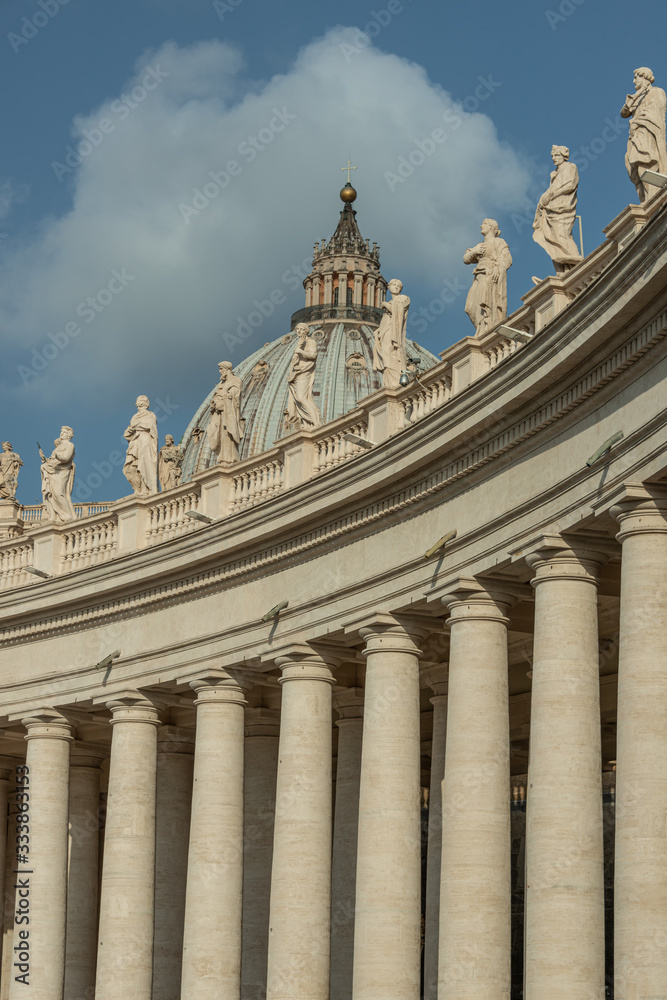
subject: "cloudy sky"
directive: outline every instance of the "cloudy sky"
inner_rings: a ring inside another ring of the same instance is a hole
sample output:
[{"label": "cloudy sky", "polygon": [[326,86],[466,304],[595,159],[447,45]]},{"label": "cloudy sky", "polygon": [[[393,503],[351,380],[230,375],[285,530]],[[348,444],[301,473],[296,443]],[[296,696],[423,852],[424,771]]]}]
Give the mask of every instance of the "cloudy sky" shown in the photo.
[{"label": "cloudy sky", "polygon": [[[551,273],[551,262],[531,238],[534,204],[549,182],[551,143],[567,144],[581,172],[579,196],[587,252],[603,239],[602,229],[635,195],[623,165],[627,125],[618,117],[636,65],[651,65],[660,85],[667,81],[664,47],[667,12],[663,0],[644,0],[640,30],[631,30],[627,4],[611,0],[471,0],[464,4],[429,0],[280,4],[264,0],[8,0],[0,11],[1,78],[3,91],[0,173],[0,438],[11,440],[24,459],[18,498],[30,504],[39,500],[38,438],[46,451],[63,422],[74,426],[79,481],[102,469],[91,499],[113,499],[130,491],[114,460],[138,393],[147,392],[160,418],[160,432],[180,437],[195,409],[216,380],[219,359],[236,362],[288,330],[291,313],[304,305],[302,283],[314,242],[334,231],[340,207],[341,165],[352,158],[361,233],[381,244],[383,274],[402,278],[411,300],[412,336],[436,353],[473,330],[463,310],[470,275],[460,258],[477,241],[482,217],[497,217],[515,259],[509,278],[510,310],[518,307],[533,275]],[[249,338],[237,336],[257,307],[270,314]],[[449,303],[442,315],[429,308],[445,287]]]}]

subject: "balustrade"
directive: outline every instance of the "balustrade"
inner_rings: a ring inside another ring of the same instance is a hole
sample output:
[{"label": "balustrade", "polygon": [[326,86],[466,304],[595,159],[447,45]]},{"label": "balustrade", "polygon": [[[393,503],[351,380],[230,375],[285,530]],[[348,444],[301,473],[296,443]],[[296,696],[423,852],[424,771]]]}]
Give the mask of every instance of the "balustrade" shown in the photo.
[{"label": "balustrade", "polygon": [[31,565],[33,550],[32,541],[19,543],[13,542],[0,549],[0,591],[24,585],[30,578],[29,574],[25,572],[25,567]]},{"label": "balustrade", "polygon": [[199,498],[197,492],[188,492],[153,504],[149,510],[149,523],[147,531],[147,545],[153,545],[165,541],[196,527],[196,522],[192,519],[187,517],[186,514],[197,509]]},{"label": "balustrade", "polygon": [[284,466],[279,460],[274,460],[264,464],[247,469],[234,477],[234,487],[232,500],[230,506],[230,514],[262,502],[282,489],[284,482]]}]

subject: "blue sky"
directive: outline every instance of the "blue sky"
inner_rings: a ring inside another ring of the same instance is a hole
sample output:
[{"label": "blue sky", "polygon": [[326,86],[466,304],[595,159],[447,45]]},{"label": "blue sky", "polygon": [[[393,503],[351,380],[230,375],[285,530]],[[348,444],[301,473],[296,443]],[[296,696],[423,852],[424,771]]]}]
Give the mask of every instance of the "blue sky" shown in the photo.
[{"label": "blue sky", "polygon": [[[49,448],[62,422],[74,426],[78,485],[90,484],[90,500],[114,499],[130,492],[117,459],[137,394],[147,392],[160,418],[160,433],[180,437],[200,401],[216,381],[218,360],[236,362],[288,330],[290,314],[304,305],[300,279],[315,241],[332,233],[337,221],[342,164],[352,156],[361,233],[381,244],[383,274],[402,278],[412,301],[409,334],[436,353],[473,330],[463,309],[471,272],[462,263],[463,250],[477,242],[482,217],[497,217],[514,257],[508,280],[510,310],[518,308],[532,276],[552,273],[551,262],[531,238],[530,215],[549,180],[551,144],[567,144],[580,170],[579,204],[587,253],[603,240],[602,228],[636,196],[623,164],[628,126],[618,116],[636,66],[648,64],[665,87],[667,10],[663,0],[647,0],[635,11],[615,0],[470,0],[460,3],[419,0],[285,4],[254,0],[7,0],[0,9],[2,154],[0,161],[0,437],[11,441],[24,460],[17,497],[26,504],[40,501],[36,439]],[[273,293],[280,303],[251,337],[237,343],[238,324]],[[429,310],[445,286],[455,291],[442,315]],[[420,148],[424,163],[402,178],[398,169]],[[437,128],[447,136],[439,145],[428,140]]]}]

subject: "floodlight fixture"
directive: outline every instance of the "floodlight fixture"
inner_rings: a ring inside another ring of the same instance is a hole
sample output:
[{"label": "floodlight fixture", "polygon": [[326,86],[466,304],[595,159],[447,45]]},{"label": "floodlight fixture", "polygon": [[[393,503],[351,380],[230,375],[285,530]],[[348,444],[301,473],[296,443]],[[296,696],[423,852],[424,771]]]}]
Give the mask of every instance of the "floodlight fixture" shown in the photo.
[{"label": "floodlight fixture", "polygon": [[52,574],[49,573],[31,566],[24,567],[25,572],[29,573],[36,576],[44,579],[48,579],[52,578]]},{"label": "floodlight fixture", "polygon": [[191,519],[199,521],[205,523],[210,523],[215,519],[210,516],[201,512],[197,511],[185,511],[185,516]]},{"label": "floodlight fixture", "polygon": [[278,616],[281,611],[288,607],[289,603],[289,600],[284,600],[275,606],[261,618],[261,622],[268,622],[273,618]]},{"label": "floodlight fixture", "polygon": [[641,181],[661,188],[667,187],[667,175],[651,170],[645,170],[640,176]]},{"label": "floodlight fixture", "polygon": [[598,459],[611,450],[614,445],[624,438],[624,434],[621,430],[606,440],[587,461],[586,464],[589,467],[593,465]]},{"label": "floodlight fixture", "polygon": [[109,667],[114,660],[120,657],[121,653],[120,649],[118,649],[109,654],[96,664],[96,668],[104,668]]},{"label": "floodlight fixture", "polygon": [[457,530],[453,529],[444,535],[430,548],[424,553],[424,558],[429,559],[441,549],[450,541],[457,536]]},{"label": "floodlight fixture", "polygon": [[534,335],[526,332],[517,330],[514,328],[507,325],[502,325],[498,327],[498,332],[509,339],[515,340],[522,344],[526,344],[533,339]]},{"label": "floodlight fixture", "polygon": [[371,449],[375,446],[375,442],[372,442],[354,433],[348,432],[343,435],[344,440],[348,441],[351,443],[366,449]]}]

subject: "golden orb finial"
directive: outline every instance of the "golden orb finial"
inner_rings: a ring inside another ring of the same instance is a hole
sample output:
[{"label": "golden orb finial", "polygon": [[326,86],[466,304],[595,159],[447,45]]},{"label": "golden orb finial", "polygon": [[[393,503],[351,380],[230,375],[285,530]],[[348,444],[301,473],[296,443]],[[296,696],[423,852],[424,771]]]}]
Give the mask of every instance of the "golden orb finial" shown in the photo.
[{"label": "golden orb finial", "polygon": [[352,203],[356,200],[357,196],[357,192],[353,186],[349,182],[340,190],[340,196],[341,200],[345,203]]}]

